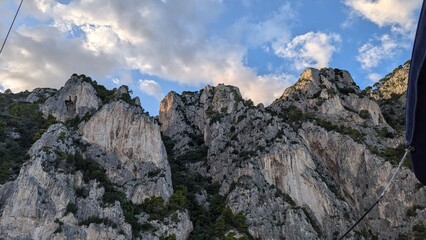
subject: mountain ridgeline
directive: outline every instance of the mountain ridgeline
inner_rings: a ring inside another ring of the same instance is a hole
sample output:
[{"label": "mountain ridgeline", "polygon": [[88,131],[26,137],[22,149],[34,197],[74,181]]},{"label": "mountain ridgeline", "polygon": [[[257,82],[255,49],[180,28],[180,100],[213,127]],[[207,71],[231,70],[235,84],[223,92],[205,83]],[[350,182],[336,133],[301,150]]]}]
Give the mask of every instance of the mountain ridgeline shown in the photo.
[{"label": "mountain ridgeline", "polygon": [[[138,98],[131,99],[127,86],[109,90],[84,75],[73,75],[60,90],[42,89],[14,94],[8,91],[0,95],[0,239],[337,239],[376,201],[404,153],[405,144],[404,133],[405,94],[409,65],[408,61],[373,86],[362,90],[356,85],[347,71],[329,68],[318,69],[308,68],[300,76],[299,80],[269,106],[254,105],[252,101],[243,99],[238,88],[226,85],[208,86],[196,92],[170,93],[161,101],[159,118],[154,118],[144,111]],[[426,201],[425,188],[415,179],[408,160],[396,177],[394,183],[379,204],[354,230],[349,237],[355,239],[426,239]]]}]

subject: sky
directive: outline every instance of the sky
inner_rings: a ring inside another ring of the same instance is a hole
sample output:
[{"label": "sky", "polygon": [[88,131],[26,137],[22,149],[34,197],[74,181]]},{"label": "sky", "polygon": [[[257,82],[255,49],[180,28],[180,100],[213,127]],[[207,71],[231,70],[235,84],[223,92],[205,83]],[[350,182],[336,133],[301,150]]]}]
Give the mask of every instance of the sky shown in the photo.
[{"label": "sky", "polygon": [[[73,73],[84,74],[111,89],[127,84],[133,92],[132,97],[139,96],[143,107],[154,116],[158,114],[160,102],[168,92],[196,91],[208,84],[213,86],[222,83],[239,87],[243,97],[267,105],[280,96],[286,88],[295,83],[306,67],[330,67],[348,70],[356,82],[362,89],[373,84],[410,58],[422,0],[178,0],[25,0],[4,49],[0,56],[0,92],[9,89],[15,92],[42,87],[61,88]],[[0,0],[0,41],[4,40],[20,0]]]}]

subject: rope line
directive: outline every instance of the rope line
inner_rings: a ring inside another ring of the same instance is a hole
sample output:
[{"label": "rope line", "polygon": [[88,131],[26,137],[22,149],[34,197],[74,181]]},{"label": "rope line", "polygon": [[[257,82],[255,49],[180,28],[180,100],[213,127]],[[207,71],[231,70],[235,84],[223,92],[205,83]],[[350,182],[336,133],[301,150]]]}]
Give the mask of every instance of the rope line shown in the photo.
[{"label": "rope line", "polygon": [[407,154],[411,151],[411,147],[408,147],[406,150],[404,155],[399,163],[397,168],[393,175],[389,181],[387,185],[380,195],[376,201],[361,217],[357,222],[355,222],[350,229],[346,231],[347,232],[338,239],[341,240],[347,236],[365,217],[380,201],[389,188],[393,181],[395,177],[399,171],[402,165],[406,158]]},{"label": "rope line", "polygon": [[12,22],[5,38],[2,45],[0,50],[0,54],[1,54],[8,38],[11,30],[15,21],[19,11],[23,2],[23,0],[21,0],[20,4],[16,12]]}]

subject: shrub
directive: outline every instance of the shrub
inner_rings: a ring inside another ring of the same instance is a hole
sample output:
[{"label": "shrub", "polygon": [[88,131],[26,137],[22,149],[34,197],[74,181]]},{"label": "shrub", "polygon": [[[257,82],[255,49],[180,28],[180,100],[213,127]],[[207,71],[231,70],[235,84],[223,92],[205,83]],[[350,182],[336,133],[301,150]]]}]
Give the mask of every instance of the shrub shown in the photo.
[{"label": "shrub", "polygon": [[364,109],[362,109],[359,113],[360,117],[364,119],[370,119],[371,117],[371,115],[368,110]]},{"label": "shrub", "polygon": [[351,93],[356,93],[355,89],[349,87],[347,88],[340,88],[338,89],[340,93],[344,94],[345,95],[349,95]]},{"label": "shrub", "polygon": [[388,161],[392,164],[394,165],[398,164],[400,160],[403,156],[405,152],[405,145],[399,145],[398,147],[394,148],[388,147],[383,150],[380,154],[380,155],[384,160]]},{"label": "shrub", "polygon": [[253,101],[250,99],[249,99],[245,101],[244,104],[245,105],[249,107],[253,107],[254,105]]},{"label": "shrub", "polygon": [[176,235],[174,234],[167,236],[160,236],[160,240],[176,240]]},{"label": "shrub", "polygon": [[205,146],[201,146],[191,150],[187,151],[186,153],[180,156],[179,155],[179,160],[186,162],[195,162],[202,161],[206,160],[208,152],[208,148]]},{"label": "shrub", "polygon": [[188,206],[188,198],[187,200],[186,195],[183,190],[178,190],[170,197],[168,205],[169,209],[173,211],[176,210],[183,210],[187,208]]},{"label": "shrub", "polygon": [[143,211],[149,214],[150,218],[156,220],[160,220],[166,217],[168,213],[168,210],[164,204],[163,198],[159,197],[152,197],[147,199],[140,206]]},{"label": "shrub", "polygon": [[66,208],[66,214],[71,212],[71,213],[75,214],[76,213],[78,209],[76,205],[73,203],[69,203]]},{"label": "shrub", "polygon": [[394,136],[394,134],[393,133],[389,131],[387,127],[384,127],[379,129],[375,128],[375,129],[378,135],[383,138],[393,138]]},{"label": "shrub", "polygon": [[[2,142],[0,149],[0,185],[7,181],[15,179],[18,174],[22,164],[29,158],[26,154],[35,141],[39,139],[52,123],[51,117],[45,120],[36,103],[30,103],[22,102],[19,100],[29,94],[23,93],[16,94],[0,95],[0,142]],[[8,135],[7,132],[14,132],[19,134],[20,138],[14,138]]]},{"label": "shrub", "polygon": [[418,223],[414,225],[412,229],[414,233],[415,238],[413,239],[426,239],[426,228],[422,223]]},{"label": "shrub", "polygon": [[220,121],[220,120],[224,115],[216,111],[215,112],[211,106],[210,105],[206,111],[207,118],[208,117],[209,117],[211,121],[210,123],[212,124],[216,122]]},{"label": "shrub", "polygon": [[54,234],[57,233],[59,233],[63,231],[62,226],[63,228],[64,223],[58,219],[54,219],[56,220],[53,222],[58,223],[58,227],[57,228],[54,232]]},{"label": "shrub", "polygon": [[418,210],[421,210],[425,208],[419,205],[415,205],[411,207],[412,208],[407,209],[406,216],[409,217],[413,217],[417,216],[416,210],[420,209]]}]

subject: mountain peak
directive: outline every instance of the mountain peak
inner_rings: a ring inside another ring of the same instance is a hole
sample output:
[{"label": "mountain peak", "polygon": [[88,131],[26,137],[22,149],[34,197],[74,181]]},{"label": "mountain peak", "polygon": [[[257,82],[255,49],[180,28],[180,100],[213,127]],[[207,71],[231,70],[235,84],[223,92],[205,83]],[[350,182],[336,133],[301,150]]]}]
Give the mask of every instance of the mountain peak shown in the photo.
[{"label": "mountain peak", "polygon": [[342,70],[335,68],[324,68],[320,69],[311,68],[307,68],[300,76],[297,82],[292,86],[286,89],[283,94],[278,100],[283,99],[291,100],[303,98],[309,98],[316,97],[320,96],[322,91],[325,91],[346,94],[353,93],[358,94],[360,91],[359,87],[356,84],[348,71]]},{"label": "mountain peak", "polygon": [[410,66],[410,61],[408,61],[394,69],[391,73],[388,74],[373,85],[373,87],[367,87],[365,92],[368,92],[370,96],[377,100],[384,99],[389,99],[401,96],[406,92],[408,81],[408,74]]}]

